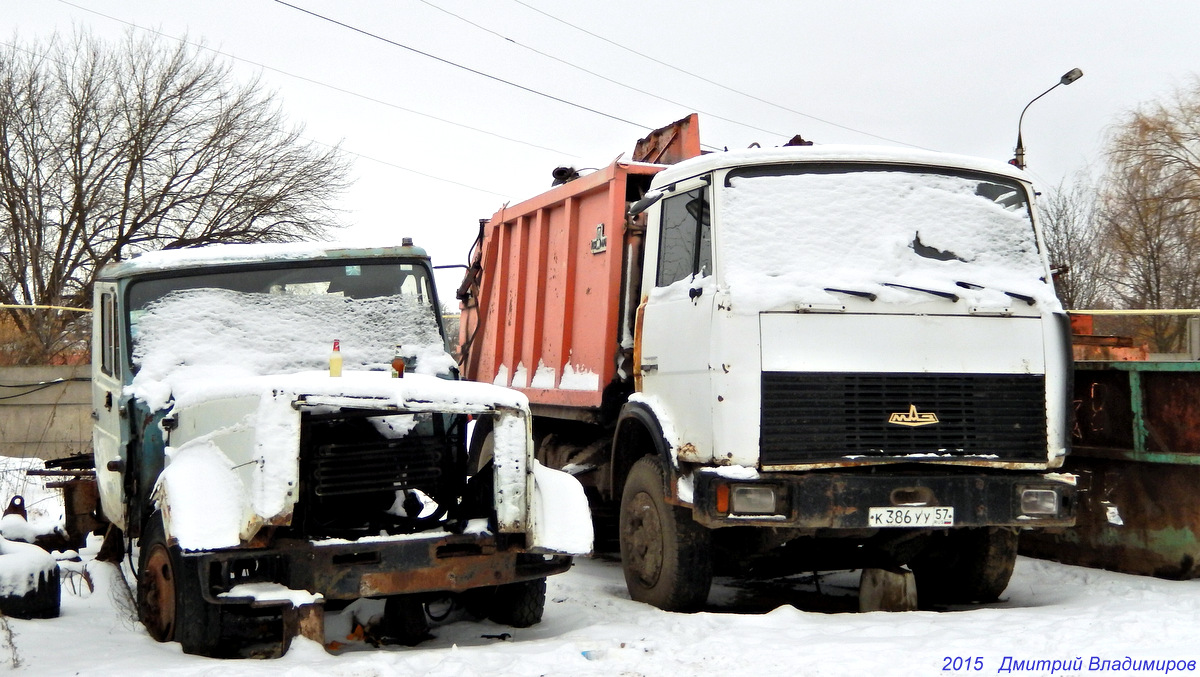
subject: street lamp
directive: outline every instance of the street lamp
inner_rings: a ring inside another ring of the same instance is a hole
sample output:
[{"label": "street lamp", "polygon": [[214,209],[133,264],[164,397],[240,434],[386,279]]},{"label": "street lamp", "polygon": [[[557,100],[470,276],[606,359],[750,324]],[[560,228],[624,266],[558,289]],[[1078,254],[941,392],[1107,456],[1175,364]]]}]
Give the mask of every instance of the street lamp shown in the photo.
[{"label": "street lamp", "polygon": [[1014,157],[1009,163],[1021,169],[1025,169],[1025,150],[1023,144],[1021,133],[1021,126],[1025,112],[1027,111],[1030,105],[1060,85],[1068,85],[1074,82],[1083,76],[1083,72],[1078,68],[1073,68],[1061,77],[1060,81],[1030,101],[1022,111],[1018,125],[1018,135]]}]

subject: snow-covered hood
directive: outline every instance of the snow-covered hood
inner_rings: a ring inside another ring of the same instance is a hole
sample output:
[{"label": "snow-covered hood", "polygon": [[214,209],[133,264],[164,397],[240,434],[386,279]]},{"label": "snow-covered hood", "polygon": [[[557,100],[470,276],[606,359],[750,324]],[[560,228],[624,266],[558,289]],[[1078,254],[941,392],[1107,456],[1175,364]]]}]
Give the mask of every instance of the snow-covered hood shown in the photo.
[{"label": "snow-covered hood", "polygon": [[411,373],[396,379],[381,371],[345,371],[341,377],[332,377],[326,372],[315,371],[260,375],[241,373],[237,369],[217,370],[207,366],[201,379],[187,369],[178,370],[166,383],[171,392],[175,412],[209,401],[245,397],[289,397],[293,402],[336,406],[343,401],[348,406],[363,407],[369,403],[371,408],[407,411],[433,411],[451,413],[480,413],[500,408],[528,411],[528,399],[519,392],[483,383],[450,380],[420,373]]}]

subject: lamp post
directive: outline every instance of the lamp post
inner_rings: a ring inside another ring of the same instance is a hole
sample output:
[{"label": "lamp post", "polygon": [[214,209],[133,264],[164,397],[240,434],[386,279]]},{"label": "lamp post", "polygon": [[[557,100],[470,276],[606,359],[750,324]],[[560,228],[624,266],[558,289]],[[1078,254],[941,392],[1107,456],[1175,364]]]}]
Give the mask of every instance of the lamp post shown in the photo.
[{"label": "lamp post", "polygon": [[1021,134],[1021,126],[1023,122],[1023,118],[1030,105],[1047,94],[1054,89],[1061,85],[1068,85],[1074,82],[1083,76],[1083,72],[1078,68],[1073,68],[1061,77],[1060,81],[1030,101],[1023,109],[1020,116],[1018,126],[1018,136],[1013,160],[1010,163],[1021,169],[1025,169],[1025,151]]}]

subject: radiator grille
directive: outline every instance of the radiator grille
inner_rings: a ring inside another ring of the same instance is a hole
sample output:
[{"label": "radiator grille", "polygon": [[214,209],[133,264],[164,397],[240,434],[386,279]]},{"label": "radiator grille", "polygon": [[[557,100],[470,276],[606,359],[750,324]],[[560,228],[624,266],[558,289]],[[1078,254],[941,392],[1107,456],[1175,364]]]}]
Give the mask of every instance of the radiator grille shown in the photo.
[{"label": "radiator grille", "polygon": [[[985,457],[1000,461],[1030,462],[1045,459],[1046,432],[1044,378],[1040,375],[879,374],[843,374],[764,372],[762,377],[761,464],[766,465],[800,464],[843,459],[847,456],[890,458],[921,454]],[[893,414],[901,414],[899,421],[925,421],[934,413],[938,423],[908,427],[891,421]]]},{"label": "radiator grille", "polygon": [[437,438],[414,437],[401,440],[346,444],[325,444],[317,447],[313,471],[313,493],[320,497],[339,496],[414,488],[427,490],[436,483],[441,474],[440,459],[445,442]]}]

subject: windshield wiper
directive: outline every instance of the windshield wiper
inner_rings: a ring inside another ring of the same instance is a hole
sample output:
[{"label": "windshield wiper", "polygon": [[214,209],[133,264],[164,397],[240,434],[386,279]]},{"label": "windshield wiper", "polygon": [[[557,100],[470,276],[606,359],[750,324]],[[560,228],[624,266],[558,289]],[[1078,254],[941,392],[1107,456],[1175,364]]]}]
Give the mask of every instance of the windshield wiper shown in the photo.
[{"label": "windshield wiper", "polygon": [[1035,305],[1036,299],[1030,296],[1008,291],[1004,291],[1003,293],[1012,298],[1023,301],[1029,306]]},{"label": "windshield wiper", "polygon": [[928,289],[893,283],[883,283],[884,286],[922,292],[948,300],[952,302],[956,302],[960,299],[955,293]]},{"label": "windshield wiper", "polygon": [[[1003,293],[1011,298],[1022,301],[1031,306],[1036,304],[1036,299],[1030,296],[1014,292],[1001,290]],[[961,281],[957,281],[956,284],[960,287],[973,290],[984,289],[984,286],[973,283]]]},{"label": "windshield wiper", "polygon": [[823,291],[844,294],[866,299],[873,302],[877,299],[877,295],[873,293],[856,290],[852,290],[836,288],[825,288]]}]

